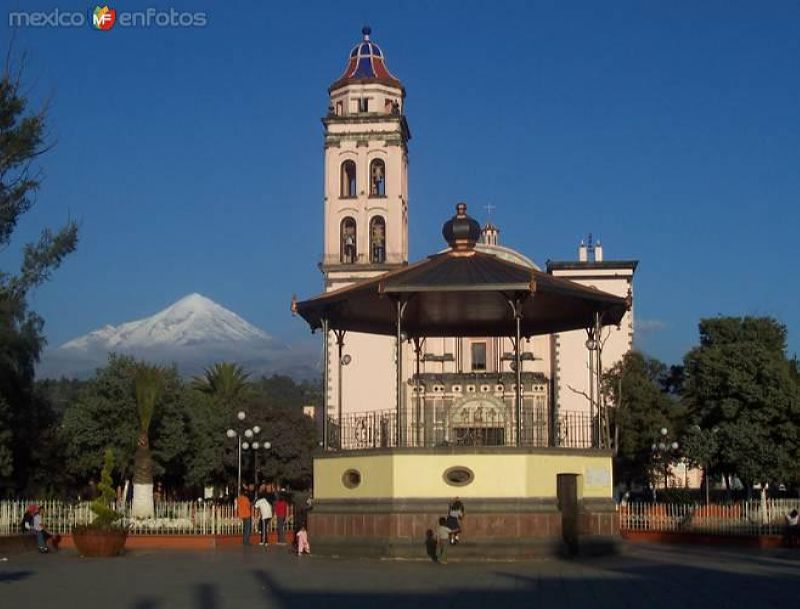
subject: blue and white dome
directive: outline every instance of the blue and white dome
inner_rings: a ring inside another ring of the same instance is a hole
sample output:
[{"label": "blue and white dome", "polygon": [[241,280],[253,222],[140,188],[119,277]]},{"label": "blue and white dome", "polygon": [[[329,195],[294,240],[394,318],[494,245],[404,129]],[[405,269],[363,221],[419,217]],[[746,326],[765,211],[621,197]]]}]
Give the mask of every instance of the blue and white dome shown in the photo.
[{"label": "blue and white dome", "polygon": [[347,66],[343,74],[330,88],[332,90],[353,83],[375,82],[403,89],[399,80],[391,74],[386,66],[383,52],[379,45],[370,39],[371,29],[368,25],[362,29],[363,39],[351,49]]}]

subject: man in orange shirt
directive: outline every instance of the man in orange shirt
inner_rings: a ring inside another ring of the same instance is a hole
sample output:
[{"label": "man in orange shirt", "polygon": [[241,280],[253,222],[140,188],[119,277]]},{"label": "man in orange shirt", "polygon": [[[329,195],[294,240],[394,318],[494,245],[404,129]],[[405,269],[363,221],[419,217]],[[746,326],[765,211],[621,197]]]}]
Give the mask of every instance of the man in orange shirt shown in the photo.
[{"label": "man in orange shirt", "polygon": [[249,540],[252,529],[252,509],[250,500],[243,488],[237,498],[237,503],[238,517],[242,520],[243,526],[243,545],[248,545],[250,544]]}]

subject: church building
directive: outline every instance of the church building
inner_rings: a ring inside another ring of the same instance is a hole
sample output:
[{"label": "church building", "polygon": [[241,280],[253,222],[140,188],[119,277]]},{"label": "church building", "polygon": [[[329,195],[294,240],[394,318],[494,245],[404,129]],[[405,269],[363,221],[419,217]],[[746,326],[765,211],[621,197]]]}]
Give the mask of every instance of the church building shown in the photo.
[{"label": "church building", "polygon": [[[371,38],[371,30],[365,26],[362,39],[351,49],[344,72],[329,88],[330,102],[324,124],[324,254],[320,264],[326,293],[406,267],[409,261],[409,213],[414,211],[409,198],[408,159],[411,134],[405,112],[406,91],[400,80],[389,71],[383,50]],[[410,438],[410,445],[456,445],[500,446],[510,442],[517,377],[512,339],[500,337],[436,338],[413,341],[403,352],[402,379],[404,437]],[[528,444],[589,447],[593,439],[570,431],[588,426],[569,426],[570,417],[593,421],[605,406],[597,393],[597,375],[615,365],[633,344],[633,311],[631,307],[618,326],[604,326],[597,337],[580,330],[530,337],[523,343],[521,360],[522,408]],[[381,421],[392,420],[397,389],[396,338],[377,335],[330,332],[327,338],[327,415],[337,428],[350,430],[333,441],[341,448],[375,447],[381,442]],[[578,247],[576,260],[561,261],[547,260],[544,271],[631,300],[637,260],[605,260],[603,246],[590,237]],[[501,243],[501,230],[491,222],[485,222],[477,249],[525,268],[542,270],[531,258]],[[441,215],[453,208],[451,201]]]}]

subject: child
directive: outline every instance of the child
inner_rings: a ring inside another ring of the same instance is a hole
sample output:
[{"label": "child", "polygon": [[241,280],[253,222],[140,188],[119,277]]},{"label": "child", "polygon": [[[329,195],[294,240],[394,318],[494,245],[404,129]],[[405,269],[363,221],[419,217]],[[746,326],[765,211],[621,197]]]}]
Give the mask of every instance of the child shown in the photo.
[{"label": "child", "polygon": [[298,556],[302,555],[303,553],[310,554],[310,545],[308,539],[307,531],[305,525],[302,525],[296,534],[297,552]]},{"label": "child", "polygon": [[464,508],[463,504],[457,496],[448,507],[448,516],[446,520],[446,525],[451,529],[451,533],[449,542],[452,544],[458,544],[460,540],[461,524],[464,514]]},{"label": "child", "polygon": [[443,517],[439,517],[439,524],[436,531],[437,543],[437,561],[442,564],[447,564],[446,556],[447,552],[447,548],[450,543],[450,538],[452,531],[447,525],[447,518]]}]

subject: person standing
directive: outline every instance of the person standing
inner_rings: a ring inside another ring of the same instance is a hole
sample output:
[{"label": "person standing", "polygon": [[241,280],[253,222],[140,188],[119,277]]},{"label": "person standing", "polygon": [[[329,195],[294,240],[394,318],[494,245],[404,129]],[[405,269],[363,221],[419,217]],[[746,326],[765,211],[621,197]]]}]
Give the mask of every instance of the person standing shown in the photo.
[{"label": "person standing", "polygon": [[286,543],[285,539],[286,523],[288,512],[288,504],[282,494],[279,494],[274,507],[274,513],[277,520],[278,540],[278,545],[285,545]]},{"label": "person standing", "polygon": [[442,564],[447,564],[447,548],[452,543],[451,538],[452,530],[447,524],[447,518],[441,517],[438,522],[438,526],[436,530],[436,554],[435,552],[436,561]]},{"label": "person standing", "polygon": [[43,524],[42,509],[38,506],[33,515],[33,530],[36,536],[38,550],[42,553],[47,553],[49,550],[47,544],[49,540],[52,545],[54,550],[58,550],[59,543],[61,539],[60,535],[53,536],[45,529]]},{"label": "person standing", "polygon": [[791,511],[785,517],[786,522],[785,543],[788,547],[797,547],[800,540],[800,514],[796,508]]},{"label": "person standing", "polygon": [[264,546],[268,546],[268,534],[270,522],[273,514],[272,507],[264,494],[262,494],[255,503],[255,507],[258,511],[260,516],[260,541],[259,545]]},{"label": "person standing", "polygon": [[242,520],[243,528],[243,545],[248,545],[250,544],[249,540],[252,529],[252,508],[250,500],[243,488],[237,498],[237,505],[238,517]]},{"label": "person standing", "polygon": [[457,544],[460,540],[460,535],[462,528],[462,522],[464,515],[464,507],[458,496],[453,501],[448,508],[448,514],[446,522],[447,527],[451,529],[450,542],[452,544]]}]

